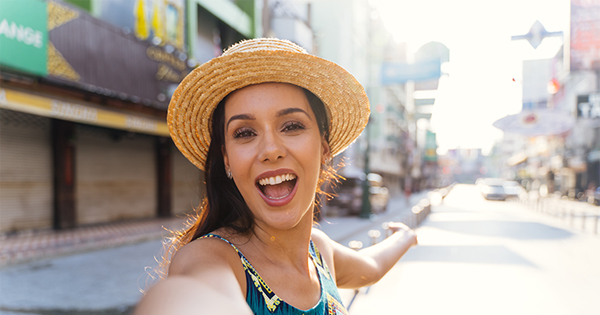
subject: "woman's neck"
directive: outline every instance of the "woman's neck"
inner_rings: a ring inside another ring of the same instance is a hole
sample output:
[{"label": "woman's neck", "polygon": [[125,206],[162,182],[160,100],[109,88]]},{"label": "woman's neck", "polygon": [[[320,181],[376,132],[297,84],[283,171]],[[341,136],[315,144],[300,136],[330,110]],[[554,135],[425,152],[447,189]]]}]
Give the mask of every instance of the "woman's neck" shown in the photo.
[{"label": "woman's neck", "polygon": [[255,247],[259,251],[266,255],[263,256],[274,262],[289,262],[297,268],[303,270],[309,271],[309,245],[311,237],[312,227],[312,213],[307,213],[301,221],[294,228],[287,230],[277,230],[261,224],[263,222],[256,222],[251,236],[248,243]]}]

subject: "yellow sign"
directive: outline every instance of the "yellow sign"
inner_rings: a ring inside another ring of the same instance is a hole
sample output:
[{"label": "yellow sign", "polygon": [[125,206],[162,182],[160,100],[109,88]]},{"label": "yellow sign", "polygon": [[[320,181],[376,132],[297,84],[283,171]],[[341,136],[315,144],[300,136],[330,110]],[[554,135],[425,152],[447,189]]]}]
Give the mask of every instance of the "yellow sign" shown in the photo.
[{"label": "yellow sign", "polygon": [[0,108],[6,109],[47,117],[78,122],[82,123],[149,134],[165,136],[169,136],[169,132],[168,127],[165,121],[161,120],[123,113],[82,104],[68,102],[9,89],[0,88]]}]

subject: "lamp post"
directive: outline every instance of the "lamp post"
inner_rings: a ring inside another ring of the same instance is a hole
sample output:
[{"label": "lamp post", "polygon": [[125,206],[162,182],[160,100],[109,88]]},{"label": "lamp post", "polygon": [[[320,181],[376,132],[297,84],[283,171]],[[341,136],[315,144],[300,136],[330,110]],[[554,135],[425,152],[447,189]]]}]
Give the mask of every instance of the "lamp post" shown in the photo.
[{"label": "lamp post", "polygon": [[[365,151],[364,160],[364,170],[365,178],[362,182],[362,202],[361,211],[359,216],[362,218],[370,218],[371,214],[370,191],[370,184],[368,179],[368,175],[370,171],[369,168],[369,163],[370,141],[370,123],[368,123],[365,128],[366,134],[365,132],[366,142],[367,142]],[[369,118],[369,122],[372,120]]]}]

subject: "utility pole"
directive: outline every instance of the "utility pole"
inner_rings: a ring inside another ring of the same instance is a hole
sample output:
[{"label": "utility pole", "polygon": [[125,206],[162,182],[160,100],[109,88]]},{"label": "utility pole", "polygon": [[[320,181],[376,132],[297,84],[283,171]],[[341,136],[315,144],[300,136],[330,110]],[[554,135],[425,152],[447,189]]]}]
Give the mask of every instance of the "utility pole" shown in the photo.
[{"label": "utility pole", "polygon": [[[364,157],[364,168],[363,170],[365,177],[362,183],[362,203],[360,217],[363,218],[371,218],[370,187],[370,183],[367,175],[370,173],[369,165],[370,145],[370,126],[371,118],[365,127],[366,147]],[[372,8],[368,3],[369,10],[366,10],[367,14],[367,53],[367,71],[368,69],[367,91],[372,93],[367,93],[368,97],[372,95],[373,91],[372,86],[372,55],[371,51],[372,31]]]}]

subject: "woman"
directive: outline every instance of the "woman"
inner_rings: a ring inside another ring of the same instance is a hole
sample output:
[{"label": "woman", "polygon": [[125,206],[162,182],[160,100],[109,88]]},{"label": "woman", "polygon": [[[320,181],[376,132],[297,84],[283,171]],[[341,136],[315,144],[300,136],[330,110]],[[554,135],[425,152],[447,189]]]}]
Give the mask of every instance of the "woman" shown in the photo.
[{"label": "woman", "polygon": [[363,88],[348,72],[333,63],[308,54],[300,47],[290,42],[276,39],[257,39],[242,42],[230,48],[222,55],[200,66],[184,79],[175,92],[168,110],[168,122],[173,140],[182,153],[194,164],[205,171],[207,195],[200,214],[192,226],[174,240],[167,278],[153,287],[138,305],[136,314],[182,314],[187,313],[222,314],[346,314],[336,288],[357,288],[377,282],[417,240],[415,234],[403,224],[395,223],[389,225],[395,233],[380,244],[356,252],[329,239],[325,233],[313,228],[315,193],[329,173],[327,163],[355,140],[365,127],[369,114],[369,103]]}]

